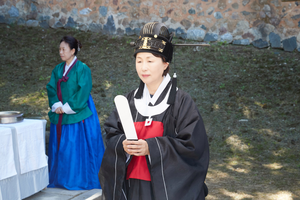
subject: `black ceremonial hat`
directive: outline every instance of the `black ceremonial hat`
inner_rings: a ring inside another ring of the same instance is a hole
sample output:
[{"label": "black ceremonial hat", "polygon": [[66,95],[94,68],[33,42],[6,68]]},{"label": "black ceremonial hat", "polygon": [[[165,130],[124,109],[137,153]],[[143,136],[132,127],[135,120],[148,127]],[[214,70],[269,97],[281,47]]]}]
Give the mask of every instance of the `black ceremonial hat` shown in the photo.
[{"label": "black ceremonial hat", "polygon": [[173,53],[173,46],[171,42],[173,37],[173,33],[170,34],[165,24],[157,22],[151,22],[144,25],[140,32],[140,36],[139,37],[135,43],[135,50],[134,55],[135,57],[137,53],[142,52],[148,52],[158,54],[166,58],[166,62],[171,62]]}]

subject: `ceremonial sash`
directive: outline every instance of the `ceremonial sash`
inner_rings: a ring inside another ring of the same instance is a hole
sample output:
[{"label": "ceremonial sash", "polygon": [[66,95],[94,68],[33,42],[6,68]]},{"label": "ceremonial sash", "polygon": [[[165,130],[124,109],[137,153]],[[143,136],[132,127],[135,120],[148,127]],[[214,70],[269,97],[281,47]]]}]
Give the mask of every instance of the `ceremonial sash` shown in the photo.
[{"label": "ceremonial sash", "polygon": [[[70,67],[67,72],[62,78],[58,80],[57,85],[57,92],[58,100],[59,98],[60,102],[63,102],[62,98],[61,87],[61,82],[68,82],[66,81],[70,78],[66,76],[68,75],[68,74],[75,64],[76,64],[77,60],[77,58],[72,65]],[[59,149],[61,137],[61,128],[63,116],[63,114],[59,114],[59,118],[57,126],[56,125],[57,135],[58,149]],[[63,74],[64,74],[66,66],[66,62],[65,64]]]}]

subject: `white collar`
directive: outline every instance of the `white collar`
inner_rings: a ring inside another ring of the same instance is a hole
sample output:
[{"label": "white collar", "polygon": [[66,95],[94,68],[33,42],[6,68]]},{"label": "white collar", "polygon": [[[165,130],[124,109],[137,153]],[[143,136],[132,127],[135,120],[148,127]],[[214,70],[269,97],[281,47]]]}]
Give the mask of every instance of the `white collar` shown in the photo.
[{"label": "white collar", "polygon": [[66,63],[65,70],[63,76],[65,76],[65,75],[69,69],[75,61],[77,58],[75,55],[71,63],[69,64],[71,65],[67,65]]},{"label": "white collar", "polygon": [[[169,103],[168,105],[167,102],[169,95],[171,87],[169,89],[167,93],[162,102],[161,102],[157,105],[155,105],[156,102],[159,97],[171,79],[168,73],[164,78],[162,82],[152,98],[150,98],[150,94],[147,87],[144,87],[143,95],[142,98],[139,99],[135,98],[134,99],[135,106],[137,110],[141,115],[150,117],[149,118],[150,120],[151,116],[154,116],[162,113],[169,107]],[[156,106],[149,106],[149,102],[151,102],[151,103]],[[134,95],[135,95],[138,90],[137,88]]]},{"label": "white collar", "polygon": [[168,74],[165,76],[164,76],[163,80],[156,91],[152,98],[151,99],[149,91],[146,85],[145,83],[145,85],[143,93],[143,98],[141,99],[144,99],[146,106],[147,104],[148,106],[149,102],[153,105],[155,105],[156,102],[159,97],[171,79],[170,75]]}]

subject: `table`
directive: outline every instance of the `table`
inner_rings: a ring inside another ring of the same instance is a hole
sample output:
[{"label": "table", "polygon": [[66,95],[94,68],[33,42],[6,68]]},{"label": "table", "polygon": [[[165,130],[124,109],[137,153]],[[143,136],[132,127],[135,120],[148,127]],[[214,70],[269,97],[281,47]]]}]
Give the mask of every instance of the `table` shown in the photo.
[{"label": "table", "polygon": [[26,198],[38,192],[46,187],[49,183],[48,166],[47,162],[48,158],[45,153],[45,136],[46,120],[42,120],[24,119],[23,122],[11,124],[0,124],[0,200],[17,200]]}]

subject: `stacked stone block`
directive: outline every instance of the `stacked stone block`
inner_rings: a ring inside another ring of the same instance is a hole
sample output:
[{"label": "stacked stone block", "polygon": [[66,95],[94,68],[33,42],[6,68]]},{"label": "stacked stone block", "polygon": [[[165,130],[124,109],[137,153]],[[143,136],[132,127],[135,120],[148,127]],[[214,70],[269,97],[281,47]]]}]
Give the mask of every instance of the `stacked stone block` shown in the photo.
[{"label": "stacked stone block", "polygon": [[0,0],[0,23],[24,25],[29,26],[39,26],[45,29],[50,28],[62,28],[77,29],[84,31],[100,32],[104,34],[117,35],[137,35],[144,24],[150,21],[156,21],[165,23],[179,38],[208,42],[225,42],[240,45],[252,45],[258,48],[281,48],[287,51],[293,51],[300,48],[300,2],[283,2],[280,0],[171,0],[111,0],[85,0],[87,1],[73,0],[69,1],[65,0]]}]

